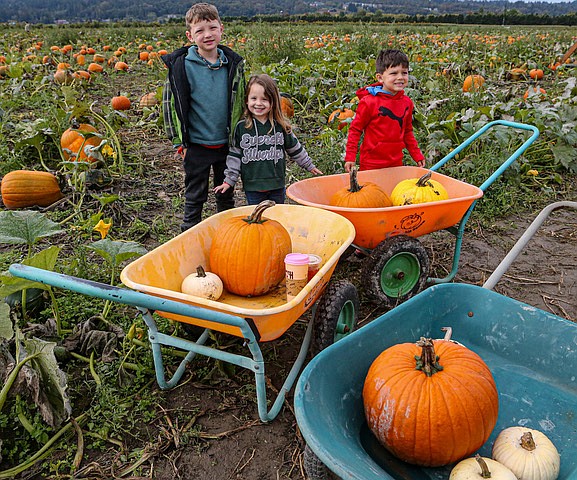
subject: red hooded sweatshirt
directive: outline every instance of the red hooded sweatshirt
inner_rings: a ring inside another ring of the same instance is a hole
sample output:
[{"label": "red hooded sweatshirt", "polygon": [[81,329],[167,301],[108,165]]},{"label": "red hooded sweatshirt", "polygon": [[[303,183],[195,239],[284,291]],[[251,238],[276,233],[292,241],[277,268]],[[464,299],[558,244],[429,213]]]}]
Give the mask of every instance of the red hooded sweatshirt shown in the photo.
[{"label": "red hooded sweatshirt", "polygon": [[377,169],[403,165],[403,149],[406,148],[413,159],[417,162],[424,159],[413,133],[412,119],[414,107],[412,100],[401,91],[393,95],[382,91],[382,84],[377,83],[370,86],[359,89],[356,93],[360,101],[353,120],[350,124],[346,148],[345,162],[356,162],[357,153],[362,133],[364,137],[360,148],[360,170]]}]

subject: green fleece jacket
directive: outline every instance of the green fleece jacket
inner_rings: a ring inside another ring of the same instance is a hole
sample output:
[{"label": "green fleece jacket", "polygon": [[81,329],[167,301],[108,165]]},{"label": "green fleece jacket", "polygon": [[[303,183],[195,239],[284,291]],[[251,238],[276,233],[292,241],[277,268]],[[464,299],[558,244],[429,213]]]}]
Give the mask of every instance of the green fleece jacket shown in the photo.
[{"label": "green fleece jacket", "polygon": [[279,124],[275,122],[273,127],[268,119],[264,124],[255,120],[250,128],[246,128],[244,120],[237,123],[229,149],[225,174],[225,182],[232,186],[236,184],[240,176],[245,191],[268,191],[285,187],[286,155],[307,171],[312,171],[315,167],[312,160],[293,133],[286,133]]}]

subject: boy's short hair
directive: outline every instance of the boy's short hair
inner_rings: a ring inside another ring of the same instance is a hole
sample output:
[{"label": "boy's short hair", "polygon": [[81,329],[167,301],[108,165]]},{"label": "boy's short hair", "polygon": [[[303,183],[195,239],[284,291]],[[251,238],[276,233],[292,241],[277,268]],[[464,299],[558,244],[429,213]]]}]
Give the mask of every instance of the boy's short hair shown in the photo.
[{"label": "boy's short hair", "polygon": [[217,8],[213,5],[208,3],[197,3],[192,5],[185,15],[185,19],[187,28],[189,28],[194,24],[198,22],[205,21],[210,21],[217,20],[221,22]]},{"label": "boy's short hair", "polygon": [[391,49],[386,50],[381,50],[378,55],[376,61],[376,73],[383,73],[387,69],[391,67],[401,66],[405,68],[409,68],[409,60],[407,55],[399,50]]}]

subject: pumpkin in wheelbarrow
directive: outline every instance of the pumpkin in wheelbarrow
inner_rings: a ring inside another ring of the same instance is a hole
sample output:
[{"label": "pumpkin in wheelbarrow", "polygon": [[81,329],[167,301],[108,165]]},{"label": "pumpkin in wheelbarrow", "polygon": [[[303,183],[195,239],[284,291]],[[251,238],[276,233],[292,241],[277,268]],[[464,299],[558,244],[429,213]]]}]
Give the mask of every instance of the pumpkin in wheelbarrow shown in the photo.
[{"label": "pumpkin in wheelbarrow", "polygon": [[391,199],[394,206],[410,205],[449,199],[448,194],[445,188],[439,181],[431,179],[432,172],[428,172],[419,178],[414,178],[403,180],[395,186],[391,194]]},{"label": "pumpkin in wheelbarrow", "polygon": [[232,217],[222,222],[215,232],[210,250],[210,268],[212,272],[220,277],[227,291],[242,296],[256,296],[263,295],[276,286],[285,278],[284,257],[292,251],[292,243],[289,233],[280,222],[264,217],[263,213],[266,209],[275,205],[274,201],[267,200],[256,206],[252,214],[247,217],[242,216]]},{"label": "pumpkin in wheelbarrow", "polygon": [[341,189],[336,191],[332,196],[330,200],[330,205],[342,207],[355,208],[375,208],[388,207],[392,206],[392,201],[385,191],[378,185],[372,182],[367,182],[361,185],[357,179],[357,172],[354,166],[350,172],[350,185]]},{"label": "pumpkin in wheelbarrow", "polygon": [[387,349],[378,356],[370,367],[364,383],[363,400],[367,424],[380,443],[395,456],[408,463],[429,467],[443,466],[457,461],[472,454],[486,442],[497,422],[498,408],[498,392],[491,372],[479,355],[460,344],[449,340],[434,340],[422,337],[418,342],[398,344]]}]

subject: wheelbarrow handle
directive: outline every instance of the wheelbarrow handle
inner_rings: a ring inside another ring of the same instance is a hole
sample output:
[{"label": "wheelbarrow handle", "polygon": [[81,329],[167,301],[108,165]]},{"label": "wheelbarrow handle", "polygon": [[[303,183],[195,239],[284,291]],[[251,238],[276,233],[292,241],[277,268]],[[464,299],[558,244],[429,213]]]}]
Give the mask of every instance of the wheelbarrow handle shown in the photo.
[{"label": "wheelbarrow handle", "polygon": [[9,268],[9,272],[13,275],[19,277],[90,296],[112,301],[154,311],[162,311],[225,324],[237,327],[250,338],[254,335],[247,321],[243,318],[220,312],[202,308],[191,305],[146,294],[132,290],[42,269],[21,264],[12,264]]},{"label": "wheelbarrow handle", "polygon": [[493,173],[479,188],[484,192],[512,163],[516,161],[519,156],[532,144],[539,135],[539,131],[536,126],[502,120],[496,120],[485,125],[457,147],[442,159],[432,166],[430,170],[436,171],[481,136],[488,130],[495,126],[499,125],[514,128],[531,131],[532,135],[506,160]]},{"label": "wheelbarrow handle", "polygon": [[559,201],[551,204],[544,208],[533,221],[489,277],[482,286],[488,289],[493,289],[503,275],[525,247],[529,241],[534,235],[550,214],[552,212],[558,209],[567,207],[577,209],[577,202],[571,201]]}]

